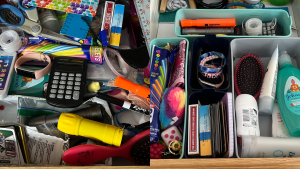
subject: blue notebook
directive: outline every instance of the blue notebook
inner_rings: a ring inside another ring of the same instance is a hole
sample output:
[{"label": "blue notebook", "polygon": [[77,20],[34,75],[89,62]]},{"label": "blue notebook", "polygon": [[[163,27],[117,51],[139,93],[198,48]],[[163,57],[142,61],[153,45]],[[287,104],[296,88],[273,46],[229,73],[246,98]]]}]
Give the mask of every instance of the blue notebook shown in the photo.
[{"label": "blue notebook", "polygon": [[93,18],[91,17],[79,15],[78,14],[68,13],[67,17],[61,30],[60,33],[61,34],[78,38],[82,39],[86,39],[86,37],[88,33],[89,29],[89,27],[87,24],[81,17],[84,17],[89,23],[90,24]]}]

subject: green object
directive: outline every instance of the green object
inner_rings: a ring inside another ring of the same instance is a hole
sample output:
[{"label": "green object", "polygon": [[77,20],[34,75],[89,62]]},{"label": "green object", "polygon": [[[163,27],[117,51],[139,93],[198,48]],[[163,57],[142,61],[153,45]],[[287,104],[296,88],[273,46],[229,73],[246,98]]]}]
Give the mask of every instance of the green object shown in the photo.
[{"label": "green object", "polygon": [[270,2],[272,5],[279,6],[283,6],[289,3],[291,0],[270,0]]},{"label": "green object", "polygon": [[[44,90],[46,90],[47,83],[49,79],[49,75],[48,74],[45,76],[41,78],[36,80],[37,79],[28,78],[23,76],[17,75],[15,71],[14,72],[9,90],[8,94],[11,95],[18,95],[31,96],[44,98]],[[30,66],[23,66],[26,68],[34,70],[38,70],[42,68]]]},{"label": "green object", "polygon": [[160,13],[159,15],[159,22],[174,22],[176,14],[176,11],[172,12]]},{"label": "green object", "polygon": [[[189,54],[189,42],[186,38],[180,37],[175,37],[173,38],[157,38],[152,40],[150,44],[150,59],[152,62],[152,57],[151,52],[152,54],[153,45],[155,45],[161,47],[166,46],[167,43],[169,43],[173,45],[178,45],[182,40],[186,40],[186,57],[188,58]],[[188,147],[183,145],[188,144],[186,143],[184,138],[186,138],[187,131],[188,130],[184,130],[183,137],[182,152],[185,152],[185,147]],[[185,77],[189,77],[187,75],[188,62],[188,59],[187,59],[185,59],[185,69],[186,69],[185,73]],[[185,105],[185,112],[188,112],[187,100],[186,98]],[[184,121],[184,129],[186,129],[187,125],[187,121],[185,119]],[[184,158],[184,153],[182,153],[180,157],[180,159]],[[187,119],[188,117],[187,113],[185,113],[185,117],[183,118]],[[185,85],[185,91],[187,94],[187,85]],[[187,78],[185,78],[185,84],[187,84]]]},{"label": "green object", "polygon": [[297,68],[293,67],[290,56],[288,55],[286,51],[282,51],[279,58],[279,62],[280,70],[278,73],[277,81],[276,94],[281,115],[285,125],[290,135],[295,137],[299,137],[300,135],[300,94],[299,88],[300,84],[300,70]]},{"label": "green object", "polygon": [[43,110],[39,110],[23,109],[18,109],[18,111],[19,115],[26,116],[39,116],[43,115],[54,114],[52,110],[51,111]]}]

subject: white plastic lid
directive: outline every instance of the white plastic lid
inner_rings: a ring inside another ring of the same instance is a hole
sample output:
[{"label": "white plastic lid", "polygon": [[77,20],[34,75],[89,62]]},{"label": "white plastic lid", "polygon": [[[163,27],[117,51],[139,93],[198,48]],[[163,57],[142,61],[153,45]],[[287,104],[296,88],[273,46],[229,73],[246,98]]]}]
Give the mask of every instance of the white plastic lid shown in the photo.
[{"label": "white plastic lid", "polygon": [[280,67],[281,67],[285,64],[292,64],[291,59],[287,52],[288,51],[280,51],[280,56],[278,62]]},{"label": "white plastic lid", "polygon": [[252,142],[252,138],[254,137],[250,136],[246,136],[244,135],[241,137],[242,141],[242,150],[241,157],[244,158],[250,158],[250,149],[254,147],[251,147]]},{"label": "white plastic lid", "polygon": [[255,98],[251,95],[247,94],[240,94],[242,95],[238,95],[236,99],[236,108],[248,106],[246,107],[252,107],[256,109],[257,111],[258,109],[257,102]]}]

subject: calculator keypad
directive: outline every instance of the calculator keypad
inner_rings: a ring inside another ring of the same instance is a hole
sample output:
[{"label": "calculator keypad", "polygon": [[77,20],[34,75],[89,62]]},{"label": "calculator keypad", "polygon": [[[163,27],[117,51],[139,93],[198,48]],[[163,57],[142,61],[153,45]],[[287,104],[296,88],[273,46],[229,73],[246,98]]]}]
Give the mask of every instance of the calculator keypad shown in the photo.
[{"label": "calculator keypad", "polygon": [[54,80],[51,82],[53,83],[50,88],[50,92],[49,97],[52,98],[62,99],[71,100],[79,100],[80,96],[80,88],[82,77],[81,79],[82,74],[80,73],[67,73],[57,72],[58,71],[54,72]]}]

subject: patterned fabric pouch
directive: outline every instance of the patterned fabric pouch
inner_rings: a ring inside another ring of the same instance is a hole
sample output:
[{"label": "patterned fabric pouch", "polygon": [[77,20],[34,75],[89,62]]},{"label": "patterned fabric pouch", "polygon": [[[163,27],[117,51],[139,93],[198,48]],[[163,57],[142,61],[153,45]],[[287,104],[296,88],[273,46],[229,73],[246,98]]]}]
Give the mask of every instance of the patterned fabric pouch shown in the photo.
[{"label": "patterned fabric pouch", "polygon": [[171,77],[169,82],[169,86],[167,87],[179,87],[184,88],[184,82],[185,68],[186,50],[186,44],[187,44],[186,40],[184,40],[180,42],[179,46],[179,50],[175,59],[175,62],[172,69],[171,73]]}]

